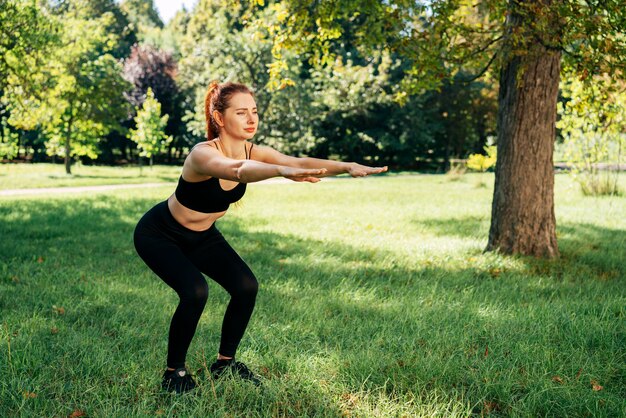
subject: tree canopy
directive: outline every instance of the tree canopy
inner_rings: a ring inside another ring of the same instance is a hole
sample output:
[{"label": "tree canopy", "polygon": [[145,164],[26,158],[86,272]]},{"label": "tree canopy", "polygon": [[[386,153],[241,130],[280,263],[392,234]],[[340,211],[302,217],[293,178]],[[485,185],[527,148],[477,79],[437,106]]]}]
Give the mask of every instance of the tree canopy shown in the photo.
[{"label": "tree canopy", "polygon": [[[404,169],[446,170],[451,160],[482,152],[484,145],[495,140],[499,148],[507,145],[508,132],[516,132],[511,116],[525,84],[531,86],[550,72],[533,79],[530,75],[541,57],[550,57],[557,76],[543,89],[554,93],[543,107],[535,106],[538,118],[526,125],[544,126],[533,140],[554,143],[556,100],[567,110],[568,95],[557,96],[559,79],[580,81],[586,90],[603,74],[622,79],[624,67],[624,15],[618,2],[536,0],[523,2],[489,0],[482,2],[439,0],[426,2],[345,0],[314,1],[310,0],[263,1],[199,0],[191,10],[182,10],[164,26],[152,1],[76,0],[52,1],[4,0],[1,15],[0,66],[1,80],[0,136],[4,158],[35,159],[63,157],[69,165],[73,158],[88,162],[138,162],[140,151],[127,135],[128,129],[136,129],[135,112],[150,87],[168,118],[166,133],[174,138],[168,146],[152,155],[156,162],[179,161],[193,144],[204,139],[203,97],[210,80],[245,82],[254,88],[262,122],[255,140],[291,154],[369,162]],[[546,170],[551,165],[549,144],[540,147],[545,156],[524,160],[530,171]],[[563,128],[558,140],[574,137]],[[497,155],[506,161],[509,153],[500,149]],[[495,170],[512,166],[503,162]],[[516,154],[532,155],[519,149]]]}]

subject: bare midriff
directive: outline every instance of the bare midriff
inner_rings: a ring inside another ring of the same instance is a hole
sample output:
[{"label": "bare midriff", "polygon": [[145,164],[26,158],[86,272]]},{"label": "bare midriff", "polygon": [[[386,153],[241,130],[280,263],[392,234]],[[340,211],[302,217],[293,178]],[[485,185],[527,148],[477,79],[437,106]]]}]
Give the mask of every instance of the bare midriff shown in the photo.
[{"label": "bare midriff", "polygon": [[209,229],[215,221],[226,214],[226,211],[211,213],[205,213],[192,210],[182,205],[176,198],[175,194],[172,194],[168,199],[168,207],[172,215],[176,221],[186,228],[195,231],[203,231]]}]

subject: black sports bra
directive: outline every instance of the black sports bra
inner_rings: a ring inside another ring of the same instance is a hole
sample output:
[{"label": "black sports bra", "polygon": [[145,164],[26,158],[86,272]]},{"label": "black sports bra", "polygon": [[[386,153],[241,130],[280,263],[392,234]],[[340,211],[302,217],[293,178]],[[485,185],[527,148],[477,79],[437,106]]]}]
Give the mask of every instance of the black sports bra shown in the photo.
[{"label": "black sports bra", "polygon": [[[225,190],[220,186],[219,178],[215,177],[199,182],[191,182],[184,180],[181,174],[175,193],[176,199],[184,206],[195,211],[206,213],[213,213],[226,211],[231,204],[241,199],[245,193],[246,187],[246,183],[239,183],[233,189]],[[249,159],[248,149],[245,146],[246,159]],[[250,148],[250,155],[251,153],[253,144]]]}]

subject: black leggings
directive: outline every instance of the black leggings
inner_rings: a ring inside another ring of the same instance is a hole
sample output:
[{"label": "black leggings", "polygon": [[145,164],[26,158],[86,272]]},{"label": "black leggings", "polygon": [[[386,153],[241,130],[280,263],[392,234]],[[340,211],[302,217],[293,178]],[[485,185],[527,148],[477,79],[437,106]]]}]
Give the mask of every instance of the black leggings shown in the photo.
[{"label": "black leggings", "polygon": [[219,354],[233,358],[246,328],[254,308],[258,285],[256,278],[250,269],[223,237],[214,224],[207,230],[199,232],[187,229],[175,220],[165,201],[153,207],[141,218],[134,232],[134,241],[137,252],[144,261],[163,281],[177,292],[180,301],[171,321],[169,332],[167,366],[171,368],[184,367],[186,355],[208,296],[208,287],[202,273],[207,275],[223,287],[231,296],[223,321]]}]

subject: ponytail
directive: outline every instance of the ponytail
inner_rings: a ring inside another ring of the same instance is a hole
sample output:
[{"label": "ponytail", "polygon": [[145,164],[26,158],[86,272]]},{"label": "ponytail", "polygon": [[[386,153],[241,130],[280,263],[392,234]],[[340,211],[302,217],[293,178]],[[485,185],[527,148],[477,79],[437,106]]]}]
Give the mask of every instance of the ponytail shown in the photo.
[{"label": "ponytail", "polygon": [[214,80],[209,85],[205,98],[205,112],[207,135],[207,141],[217,138],[219,135],[219,127],[213,116],[214,111],[217,111],[223,114],[228,107],[230,98],[236,93],[246,93],[254,96],[254,94],[246,85],[237,83],[228,82],[220,85],[218,81]]},{"label": "ponytail", "polygon": [[205,115],[206,119],[207,141],[209,141],[215,138],[219,135],[219,131],[214,120],[212,116],[213,111],[212,106],[215,101],[214,98],[216,92],[219,97],[219,83],[215,80],[210,83],[207,92],[205,96]]}]

